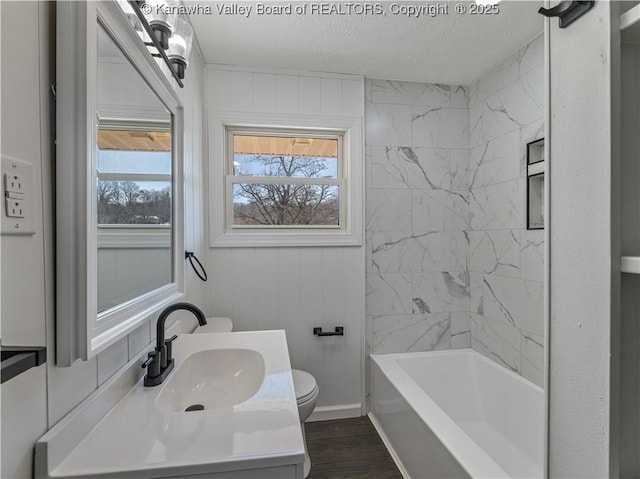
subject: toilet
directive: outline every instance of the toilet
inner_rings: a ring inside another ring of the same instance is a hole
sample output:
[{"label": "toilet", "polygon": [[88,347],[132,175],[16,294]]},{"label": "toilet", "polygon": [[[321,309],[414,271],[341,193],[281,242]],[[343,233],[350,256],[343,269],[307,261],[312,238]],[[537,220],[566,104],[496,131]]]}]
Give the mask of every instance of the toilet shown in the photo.
[{"label": "toilet", "polygon": [[315,408],[319,390],[316,380],[311,374],[305,371],[296,369],[292,369],[292,374],[298,409],[305,451],[304,472],[304,477],[308,477],[311,467],[311,461],[308,452],[305,429],[304,423],[312,413]]},{"label": "toilet", "polygon": [[[297,403],[298,413],[301,425],[301,429],[305,451],[304,474],[305,479],[309,475],[311,467],[311,461],[308,452],[304,423],[310,416],[315,408],[319,391],[317,383],[314,377],[309,373],[305,371],[296,369],[292,369],[292,374]],[[207,319],[207,324],[203,326],[198,326],[193,333],[210,333],[231,332],[233,328],[233,324],[230,318],[224,317],[212,317]]]}]

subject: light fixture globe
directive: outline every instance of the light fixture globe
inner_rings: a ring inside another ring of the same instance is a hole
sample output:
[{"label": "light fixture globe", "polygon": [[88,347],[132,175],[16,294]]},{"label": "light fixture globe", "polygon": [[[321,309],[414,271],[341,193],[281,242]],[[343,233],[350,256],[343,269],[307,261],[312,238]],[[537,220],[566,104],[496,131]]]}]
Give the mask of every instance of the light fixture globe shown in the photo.
[{"label": "light fixture globe", "polygon": [[173,34],[169,40],[169,47],[167,55],[179,78],[184,80],[184,73],[187,67],[193,40],[193,30],[189,22],[182,18],[178,17],[175,22],[175,28]]},{"label": "light fixture globe", "polygon": [[175,26],[179,4],[179,0],[146,0],[141,8],[151,27],[157,40],[164,50],[169,49],[169,40],[173,33]]},{"label": "light fixture globe", "polygon": [[128,22],[136,33],[142,40],[144,42],[151,42],[151,40],[144,28],[141,21],[135,12],[133,8],[128,0],[117,0],[117,2],[126,17]]}]

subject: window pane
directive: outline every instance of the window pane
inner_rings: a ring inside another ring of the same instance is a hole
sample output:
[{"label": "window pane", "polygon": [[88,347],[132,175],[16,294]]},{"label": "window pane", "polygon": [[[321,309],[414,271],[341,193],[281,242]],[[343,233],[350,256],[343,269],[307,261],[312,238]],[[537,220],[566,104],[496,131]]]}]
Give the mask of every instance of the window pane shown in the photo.
[{"label": "window pane", "polygon": [[234,225],[250,225],[257,226],[261,225],[300,226],[304,225],[339,226],[339,186],[335,185],[264,184],[257,184],[235,183],[233,187],[233,201]]},{"label": "window pane", "polygon": [[98,180],[98,224],[171,224],[171,182],[152,182],[112,181]]},{"label": "window pane", "polygon": [[338,140],[334,139],[287,136],[265,136],[234,134],[233,138],[234,154],[234,163],[233,174],[237,176],[266,176],[273,177],[338,178]]},{"label": "window pane", "polygon": [[171,174],[172,157],[171,152],[126,151],[110,150],[99,150],[98,155],[98,171],[101,173],[138,173],[161,174]]}]

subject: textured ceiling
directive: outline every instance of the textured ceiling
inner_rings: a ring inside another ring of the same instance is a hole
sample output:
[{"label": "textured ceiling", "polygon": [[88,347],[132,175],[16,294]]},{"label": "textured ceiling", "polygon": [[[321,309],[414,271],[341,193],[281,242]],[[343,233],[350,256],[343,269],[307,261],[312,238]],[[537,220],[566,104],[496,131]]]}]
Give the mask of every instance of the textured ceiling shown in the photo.
[{"label": "textured ceiling", "polygon": [[[537,12],[542,1],[504,0],[499,5],[500,12],[496,15],[457,14],[454,7],[461,2],[469,10],[474,2],[444,1],[438,2],[397,2],[396,5],[449,5],[449,13],[435,16],[410,17],[390,12],[393,2],[379,2],[386,15],[287,14],[279,15],[257,14],[258,2],[189,2],[190,7],[200,7],[200,13],[191,15],[191,20],[207,63],[282,69],[355,74],[378,78],[451,84],[468,84],[543,31],[543,19]],[[252,7],[249,15],[220,13],[219,8]],[[286,5],[301,6],[303,2],[280,2],[263,2],[267,5]],[[316,5],[321,2],[305,2],[308,13]],[[212,10],[209,15],[204,8]]]}]

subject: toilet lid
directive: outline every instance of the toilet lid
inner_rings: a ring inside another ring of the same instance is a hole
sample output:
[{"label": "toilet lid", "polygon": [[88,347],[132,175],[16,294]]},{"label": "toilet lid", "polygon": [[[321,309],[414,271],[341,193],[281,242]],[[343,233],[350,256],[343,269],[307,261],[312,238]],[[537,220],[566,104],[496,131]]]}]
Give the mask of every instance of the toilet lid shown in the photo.
[{"label": "toilet lid", "polygon": [[207,324],[203,326],[198,326],[194,332],[195,333],[208,333],[227,332],[231,332],[233,328],[233,324],[230,318],[224,317],[208,317],[207,320]]},{"label": "toilet lid", "polygon": [[315,379],[312,375],[305,371],[294,369],[292,369],[293,380],[296,397],[297,401],[300,402],[309,396],[315,393],[317,388],[317,384]]}]

